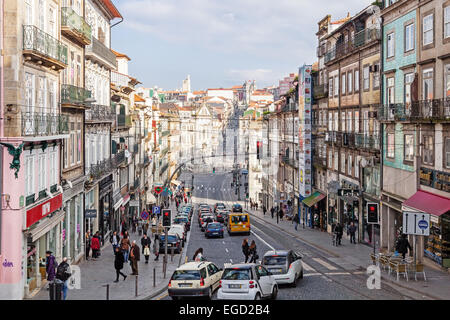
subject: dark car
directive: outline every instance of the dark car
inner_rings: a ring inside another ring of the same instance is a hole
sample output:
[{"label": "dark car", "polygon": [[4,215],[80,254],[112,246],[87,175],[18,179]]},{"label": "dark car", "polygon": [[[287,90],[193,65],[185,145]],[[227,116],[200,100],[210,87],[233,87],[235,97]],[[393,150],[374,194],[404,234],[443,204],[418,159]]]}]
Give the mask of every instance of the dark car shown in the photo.
[{"label": "dark car", "polygon": [[233,204],[232,209],[231,211],[234,212],[242,213],[243,211],[243,209],[241,205],[239,204]]},{"label": "dark car", "polygon": [[224,236],[224,229],[222,224],[220,223],[210,223],[206,226],[205,233],[205,237],[207,238],[214,237],[218,237],[223,238]]},{"label": "dark car", "polygon": [[[178,235],[174,234],[169,234],[167,239],[168,245],[168,253],[171,253],[172,248],[174,248],[174,253],[180,253],[181,251],[181,240]],[[160,243],[159,253],[164,253],[165,251],[165,235],[163,235],[165,234],[159,235]]]},{"label": "dark car", "polygon": [[223,203],[216,203],[214,206],[214,213],[216,213],[220,210],[222,210],[226,208],[225,204]]},{"label": "dark car", "polygon": [[226,211],[224,210],[218,210],[216,214],[216,220],[221,223],[225,223],[225,222],[226,216],[227,218]]}]

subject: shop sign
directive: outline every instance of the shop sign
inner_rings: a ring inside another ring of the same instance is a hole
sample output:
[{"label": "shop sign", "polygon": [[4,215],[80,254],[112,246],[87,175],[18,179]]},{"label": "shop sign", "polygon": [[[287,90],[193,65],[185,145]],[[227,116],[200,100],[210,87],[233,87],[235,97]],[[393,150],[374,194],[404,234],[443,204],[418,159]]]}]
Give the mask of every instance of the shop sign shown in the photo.
[{"label": "shop sign", "polygon": [[418,235],[429,236],[430,228],[430,214],[419,212],[407,211],[403,211],[403,233],[406,234]]},{"label": "shop sign", "polygon": [[97,216],[97,210],[95,209],[86,209],[85,212],[85,218],[96,218]]},{"label": "shop sign", "polygon": [[62,207],[62,200],[63,196],[64,195],[60,194],[44,202],[39,205],[27,210],[26,215],[27,216],[26,221],[26,228],[28,228],[43,218],[54,212]]}]

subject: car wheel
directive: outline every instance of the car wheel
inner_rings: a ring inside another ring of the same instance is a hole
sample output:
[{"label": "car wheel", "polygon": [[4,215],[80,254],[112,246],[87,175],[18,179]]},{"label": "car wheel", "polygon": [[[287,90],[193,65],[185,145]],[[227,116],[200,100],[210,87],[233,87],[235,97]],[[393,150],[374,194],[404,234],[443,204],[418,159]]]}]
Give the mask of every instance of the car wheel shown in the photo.
[{"label": "car wheel", "polygon": [[207,298],[208,300],[212,300],[212,289],[210,286],[208,290],[208,294]]},{"label": "car wheel", "polygon": [[273,288],[271,298],[274,300],[276,300],[278,292],[278,290],[277,286],[273,286],[275,287]]},{"label": "car wheel", "polygon": [[296,287],[297,285],[297,281],[299,278],[300,277],[296,274],[292,283],[291,282],[291,287]]},{"label": "car wheel", "polygon": [[300,274],[300,279],[303,279],[303,269]]},{"label": "car wheel", "polygon": [[255,300],[261,300],[261,296],[259,292],[255,295]]}]

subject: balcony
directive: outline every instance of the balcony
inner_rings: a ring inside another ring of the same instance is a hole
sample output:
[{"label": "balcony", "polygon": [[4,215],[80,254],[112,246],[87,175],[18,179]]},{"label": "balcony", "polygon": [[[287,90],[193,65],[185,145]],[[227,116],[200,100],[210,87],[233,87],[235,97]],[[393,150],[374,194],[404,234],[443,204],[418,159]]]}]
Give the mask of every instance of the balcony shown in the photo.
[{"label": "balcony", "polygon": [[332,62],[354,52],[360,48],[372,42],[381,40],[381,30],[378,28],[368,28],[370,29],[365,29],[355,34],[353,38],[349,39],[347,42],[343,42],[339,43],[331,48],[325,55],[325,64]]},{"label": "balcony", "polygon": [[91,42],[92,34],[91,36],[92,31],[90,25],[87,24],[84,18],[78,15],[72,8],[68,7],[61,7],[61,32],[67,37],[81,45],[89,45]]},{"label": "balcony", "polygon": [[115,110],[110,106],[100,105],[94,104],[96,105],[91,105],[91,108],[85,111],[85,115],[86,121],[95,122],[114,122],[116,118]]},{"label": "balcony", "polygon": [[31,61],[38,64],[52,69],[59,70],[63,69],[67,66],[68,56],[68,47],[50,35],[44,32],[35,26],[31,25],[23,25],[23,55],[25,56],[25,60]]},{"label": "balcony", "polygon": [[91,97],[91,91],[87,90],[83,88],[72,85],[66,84],[62,84],[61,87],[61,104],[80,105],[81,105],[85,104],[85,100]]},{"label": "balcony", "polygon": [[90,45],[86,46],[85,51],[85,56],[90,59],[105,66],[106,66],[110,69],[117,69],[117,63],[115,54],[106,46],[99,40],[92,36],[92,41]]},{"label": "balcony", "polygon": [[441,190],[445,192],[450,192],[450,173],[436,170],[423,167],[421,167],[419,173],[420,180],[420,184],[436,189]]},{"label": "balcony", "polygon": [[353,148],[355,147],[355,134],[353,133],[349,133],[345,132],[340,134],[342,134],[342,145],[346,147]]},{"label": "balcony", "polygon": [[103,177],[111,172],[114,168],[114,163],[113,159],[106,159],[96,164],[91,165],[89,169],[88,174],[94,181],[99,180]]},{"label": "balcony", "polygon": [[21,112],[21,130],[22,136],[53,136],[65,134],[69,133],[68,126],[68,117],[57,113],[55,114],[44,112]]},{"label": "balcony", "polygon": [[313,155],[313,165],[317,167],[324,168],[328,167],[327,166],[327,159],[324,157],[320,155],[315,155],[317,154]]},{"label": "balcony", "polygon": [[379,151],[380,149],[379,136],[377,135],[357,134],[355,134],[355,142],[356,148],[361,149],[363,149],[373,151]]},{"label": "balcony", "polygon": [[167,136],[170,135],[170,130],[166,130],[161,133],[161,137]]},{"label": "balcony", "polygon": [[132,126],[132,122],[131,117],[130,115],[118,114],[117,117],[117,125],[118,127],[122,127],[131,128]]},{"label": "balcony", "polygon": [[286,165],[290,166],[294,168],[298,168],[298,160],[293,159],[285,156],[284,155],[281,159],[282,163],[284,163]]},{"label": "balcony", "polygon": [[113,165],[115,167],[117,167],[121,165],[126,159],[125,155],[125,151],[122,151],[114,155],[112,159]]},{"label": "balcony", "polygon": [[313,88],[313,96],[314,100],[316,100],[329,97],[328,96],[328,85],[324,84],[320,84],[322,85],[314,85]]},{"label": "balcony", "polygon": [[413,122],[418,121],[428,121],[432,120],[437,121],[450,119],[450,98],[443,98],[445,99],[440,99],[416,101],[411,103],[405,103],[389,104],[381,106],[378,113],[378,120],[383,121],[409,121]]}]

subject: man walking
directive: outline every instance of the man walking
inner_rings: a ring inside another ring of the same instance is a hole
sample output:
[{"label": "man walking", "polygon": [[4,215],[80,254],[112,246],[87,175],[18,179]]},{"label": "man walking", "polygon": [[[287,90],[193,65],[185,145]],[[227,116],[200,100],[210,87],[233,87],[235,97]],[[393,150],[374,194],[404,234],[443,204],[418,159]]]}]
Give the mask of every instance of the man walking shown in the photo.
[{"label": "man walking", "polygon": [[57,269],[56,275],[56,279],[57,279],[64,283],[63,288],[63,300],[66,300],[67,296],[68,286],[68,280],[71,276],[70,267],[68,263],[67,262],[67,257],[64,257],[62,262],[59,265]]},{"label": "man walking", "polygon": [[92,256],[93,259],[95,259],[99,256],[100,246],[99,232],[96,232],[94,236],[91,240]]},{"label": "man walking", "polygon": [[273,206],[272,206],[270,211],[271,213],[271,217],[273,220],[274,216],[274,212],[275,210]]},{"label": "man walking", "polygon": [[52,255],[52,251],[46,251],[46,265],[47,279],[49,282],[54,280],[56,272],[57,265],[56,258]]},{"label": "man walking", "polygon": [[136,242],[137,241],[133,240],[130,252],[130,256],[132,271],[132,275],[138,275],[138,261],[140,261],[140,249],[136,243]]},{"label": "man walking", "polygon": [[402,234],[396,245],[396,249],[401,255],[402,253],[402,257],[404,260],[408,249],[409,249],[411,253],[412,249],[412,248],[407,238],[407,236],[406,234]]},{"label": "man walking", "polygon": [[337,245],[341,245],[341,243],[343,232],[343,228],[341,224],[339,223],[338,222],[336,226],[337,240]]},{"label": "man walking", "polygon": [[295,230],[297,231],[298,226],[299,222],[299,217],[298,213],[296,213],[293,219],[294,225]]},{"label": "man walking", "polygon": [[355,236],[356,230],[356,225],[355,227],[354,222],[352,222],[351,225],[350,225],[348,230],[350,235],[350,243],[352,243],[356,244]]},{"label": "man walking", "polygon": [[110,238],[110,243],[112,244],[113,248],[113,253],[115,253],[120,241],[120,237],[118,236],[116,231],[114,231]]},{"label": "man walking", "polygon": [[265,216],[267,209],[265,205],[263,205],[263,215]]},{"label": "man walking", "polygon": [[150,237],[149,239],[145,233],[141,239],[142,251],[143,256],[144,254],[145,259],[145,263],[148,264],[148,262],[150,254],[150,246],[151,242]]}]

